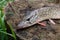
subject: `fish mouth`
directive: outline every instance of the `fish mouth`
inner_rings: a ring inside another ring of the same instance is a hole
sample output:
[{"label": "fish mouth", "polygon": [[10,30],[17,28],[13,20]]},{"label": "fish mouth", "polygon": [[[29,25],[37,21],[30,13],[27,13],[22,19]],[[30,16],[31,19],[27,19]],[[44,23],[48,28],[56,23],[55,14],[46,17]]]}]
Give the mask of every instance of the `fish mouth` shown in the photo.
[{"label": "fish mouth", "polygon": [[33,24],[28,21],[23,21],[21,22],[17,25],[19,29],[27,28],[28,27],[32,25]]}]

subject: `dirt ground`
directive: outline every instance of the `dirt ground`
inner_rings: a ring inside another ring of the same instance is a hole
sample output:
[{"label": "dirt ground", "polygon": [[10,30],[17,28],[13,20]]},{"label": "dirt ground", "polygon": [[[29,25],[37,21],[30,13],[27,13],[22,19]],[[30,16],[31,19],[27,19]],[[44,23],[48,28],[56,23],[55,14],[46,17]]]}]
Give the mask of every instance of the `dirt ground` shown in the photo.
[{"label": "dirt ground", "polygon": [[[60,20],[54,20],[56,23],[56,25],[52,25],[48,20],[43,21],[48,25],[45,27],[44,27],[40,25],[37,24],[32,26],[28,28],[22,29],[18,29],[17,31],[17,26],[19,23],[23,18],[24,17],[26,16],[27,12],[28,11],[30,11],[38,9],[44,7],[52,6],[56,7],[60,7],[60,1],[58,0],[53,1],[55,0],[51,1],[53,0],[15,0],[15,1],[11,3],[11,2],[7,4],[7,5],[4,10],[4,11],[6,15],[5,19],[7,23],[11,23],[12,26],[16,34],[20,39],[25,40],[60,40]],[[31,12],[28,12],[28,14],[29,13]]]}]

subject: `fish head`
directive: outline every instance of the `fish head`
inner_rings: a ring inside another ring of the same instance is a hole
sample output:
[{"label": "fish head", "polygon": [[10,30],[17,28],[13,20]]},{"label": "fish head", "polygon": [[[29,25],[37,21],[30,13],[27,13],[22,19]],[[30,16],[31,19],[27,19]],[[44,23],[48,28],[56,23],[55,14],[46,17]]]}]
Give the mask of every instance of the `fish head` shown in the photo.
[{"label": "fish head", "polygon": [[38,10],[32,11],[34,12],[30,12],[32,13],[24,18],[26,20],[22,20],[18,25],[19,28],[25,28],[31,26],[35,24],[37,19],[39,18],[37,14],[35,11],[36,11]]},{"label": "fish head", "polygon": [[17,25],[19,29],[26,28],[32,25],[32,23],[28,21],[22,21]]}]

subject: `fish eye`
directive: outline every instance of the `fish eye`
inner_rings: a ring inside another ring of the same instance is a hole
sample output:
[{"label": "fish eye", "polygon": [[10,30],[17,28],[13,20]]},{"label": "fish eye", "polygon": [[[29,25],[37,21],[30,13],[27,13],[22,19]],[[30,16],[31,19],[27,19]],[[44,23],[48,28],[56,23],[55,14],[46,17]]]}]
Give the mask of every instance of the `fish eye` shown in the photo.
[{"label": "fish eye", "polygon": [[29,21],[31,19],[29,18],[26,20]]}]

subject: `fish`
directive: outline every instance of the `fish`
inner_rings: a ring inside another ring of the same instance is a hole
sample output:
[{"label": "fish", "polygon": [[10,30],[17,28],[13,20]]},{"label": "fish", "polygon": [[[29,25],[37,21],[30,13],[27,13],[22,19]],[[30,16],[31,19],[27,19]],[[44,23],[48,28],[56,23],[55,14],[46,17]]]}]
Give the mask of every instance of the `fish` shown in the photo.
[{"label": "fish", "polygon": [[36,24],[39,22],[50,19],[60,19],[60,8],[58,7],[42,7],[42,8],[31,11],[31,13],[25,17],[24,17],[22,21],[20,22],[19,23],[17,26],[19,29],[26,28]]}]

